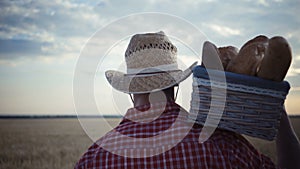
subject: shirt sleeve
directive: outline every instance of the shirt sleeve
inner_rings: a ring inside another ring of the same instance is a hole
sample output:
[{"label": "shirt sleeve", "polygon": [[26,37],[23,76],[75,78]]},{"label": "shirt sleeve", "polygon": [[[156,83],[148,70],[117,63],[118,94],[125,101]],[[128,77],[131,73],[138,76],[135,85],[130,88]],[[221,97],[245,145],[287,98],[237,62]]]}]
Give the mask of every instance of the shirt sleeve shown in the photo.
[{"label": "shirt sleeve", "polygon": [[89,166],[92,162],[93,164],[94,157],[95,159],[96,151],[100,150],[99,149],[99,147],[97,143],[94,143],[83,155],[76,164],[75,163],[74,169],[80,169],[89,168]]},{"label": "shirt sleeve", "polygon": [[231,153],[230,157],[231,161],[233,161],[238,168],[249,168],[253,169],[257,168],[262,169],[277,169],[277,167],[272,161],[270,158],[262,154],[252,145],[244,138],[241,136],[242,137],[238,139],[233,142],[232,143],[232,147],[230,153]]}]

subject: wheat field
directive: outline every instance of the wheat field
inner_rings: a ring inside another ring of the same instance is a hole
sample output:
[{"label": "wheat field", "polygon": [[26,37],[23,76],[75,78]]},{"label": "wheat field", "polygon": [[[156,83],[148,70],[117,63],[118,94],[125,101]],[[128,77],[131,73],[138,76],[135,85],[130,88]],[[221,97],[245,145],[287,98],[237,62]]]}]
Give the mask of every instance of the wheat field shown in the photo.
[{"label": "wheat field", "polygon": [[[80,157],[92,143],[92,141],[85,133],[77,119],[61,119],[0,119],[0,136],[1,134],[0,143],[0,169],[68,169],[73,168]],[[275,143],[247,137],[260,151],[276,161],[276,154]],[[299,138],[300,135],[300,118],[292,118],[292,123]],[[117,125],[121,119],[108,119],[109,123],[113,126]],[[100,136],[111,128],[104,128],[101,131]]]}]

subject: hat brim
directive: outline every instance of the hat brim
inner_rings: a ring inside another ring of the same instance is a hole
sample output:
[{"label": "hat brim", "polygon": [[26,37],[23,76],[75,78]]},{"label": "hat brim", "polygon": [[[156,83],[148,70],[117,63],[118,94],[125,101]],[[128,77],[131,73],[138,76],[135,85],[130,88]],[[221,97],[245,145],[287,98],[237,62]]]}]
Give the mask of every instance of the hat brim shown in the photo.
[{"label": "hat brim", "polygon": [[129,75],[122,72],[111,70],[106,71],[105,74],[108,81],[111,85],[114,88],[119,91],[126,93],[138,94],[147,93],[153,92],[161,90],[166,89],[180,83],[181,82],[191,75],[193,67],[198,63],[196,62],[186,69],[187,70],[181,71],[182,70],[167,72],[162,72],[150,74],[134,75]]}]

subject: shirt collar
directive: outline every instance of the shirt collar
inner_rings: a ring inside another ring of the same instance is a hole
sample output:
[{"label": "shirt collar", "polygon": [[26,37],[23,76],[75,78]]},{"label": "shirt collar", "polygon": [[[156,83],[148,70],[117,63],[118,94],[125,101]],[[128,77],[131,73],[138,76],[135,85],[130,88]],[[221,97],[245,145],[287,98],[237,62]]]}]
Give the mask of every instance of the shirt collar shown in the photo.
[{"label": "shirt collar", "polygon": [[132,121],[147,122],[151,121],[150,122],[164,114],[168,112],[172,112],[174,111],[179,112],[180,106],[173,101],[169,101],[167,102],[157,102],[136,107],[128,109],[122,121],[126,121],[128,120]]}]

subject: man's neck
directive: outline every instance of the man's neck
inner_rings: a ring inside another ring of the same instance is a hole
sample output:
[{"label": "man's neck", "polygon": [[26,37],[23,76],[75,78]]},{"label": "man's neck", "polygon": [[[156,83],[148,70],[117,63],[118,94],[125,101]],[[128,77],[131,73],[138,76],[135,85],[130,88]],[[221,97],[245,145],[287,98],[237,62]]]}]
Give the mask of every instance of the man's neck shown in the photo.
[{"label": "man's neck", "polygon": [[160,91],[151,93],[139,94],[134,94],[134,107],[136,107],[149,104],[152,103],[159,102],[163,102],[174,101],[174,90],[167,90],[167,92],[165,91]]}]

